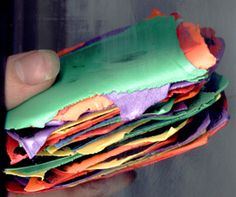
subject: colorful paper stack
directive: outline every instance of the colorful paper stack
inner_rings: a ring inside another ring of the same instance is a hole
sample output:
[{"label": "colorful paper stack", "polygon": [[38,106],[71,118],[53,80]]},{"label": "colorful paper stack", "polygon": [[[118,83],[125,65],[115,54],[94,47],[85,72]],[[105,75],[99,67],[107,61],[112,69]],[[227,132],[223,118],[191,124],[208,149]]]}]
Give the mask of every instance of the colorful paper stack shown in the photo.
[{"label": "colorful paper stack", "polygon": [[222,56],[224,49],[224,43],[222,39],[215,36],[215,32],[208,28],[203,28],[188,22],[184,22],[176,12],[167,16],[155,9],[151,17],[135,25],[118,29],[58,53],[61,59],[61,72],[55,84],[48,90],[36,96],[14,109],[8,112],[6,125],[7,139],[7,150],[10,160],[9,167],[4,171],[9,178],[7,186],[9,191],[20,193],[31,193],[62,189],[95,180],[112,176],[116,174],[145,166],[185,152],[207,143],[208,139],[219,130],[225,126],[229,119],[226,98],[223,92],[229,81],[214,72]]}]

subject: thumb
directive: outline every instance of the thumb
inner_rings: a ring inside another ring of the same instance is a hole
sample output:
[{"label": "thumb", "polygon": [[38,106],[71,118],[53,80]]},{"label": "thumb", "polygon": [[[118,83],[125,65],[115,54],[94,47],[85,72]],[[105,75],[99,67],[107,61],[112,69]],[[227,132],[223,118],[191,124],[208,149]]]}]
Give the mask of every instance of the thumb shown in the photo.
[{"label": "thumb", "polygon": [[26,100],[51,86],[55,80],[60,68],[60,63],[58,58],[55,52],[48,50],[40,50],[36,51],[32,51],[15,55],[9,57],[7,62],[6,69],[5,90],[6,104],[7,110],[15,107]]}]

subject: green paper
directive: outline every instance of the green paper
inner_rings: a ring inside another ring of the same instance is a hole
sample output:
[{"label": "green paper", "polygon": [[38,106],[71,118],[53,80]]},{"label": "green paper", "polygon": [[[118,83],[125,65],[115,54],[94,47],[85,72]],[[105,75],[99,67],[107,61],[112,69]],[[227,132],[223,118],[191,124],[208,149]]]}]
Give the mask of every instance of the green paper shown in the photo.
[{"label": "green paper", "polygon": [[[144,127],[138,128],[133,132],[125,136],[124,140],[137,136],[150,131],[154,129],[162,128],[163,127],[188,118],[193,116],[215,103],[220,93],[225,89],[229,82],[221,76],[217,74],[213,74],[211,79],[209,83],[214,84],[215,92],[206,92],[202,91],[194,98],[192,100],[188,110],[180,112],[175,115],[170,117],[164,116],[152,116],[144,115],[142,120],[135,121],[127,125],[135,124],[139,121],[143,121],[145,119],[156,120],[156,123],[146,128]],[[80,153],[75,155],[58,159],[48,162],[36,165],[29,166],[17,168],[8,168],[4,170],[6,174],[18,173],[25,176],[29,176],[34,173],[41,172],[45,172],[53,168],[55,168],[70,162],[82,156]]]},{"label": "green paper", "polygon": [[133,26],[121,33],[98,42],[66,55],[61,58],[61,70],[60,75],[56,83],[49,89],[25,102],[16,108],[9,111],[7,114],[5,129],[18,129],[30,127],[42,127],[55,116],[60,109],[89,97],[99,94],[108,94],[114,91],[120,93],[130,92],[142,90],[149,88],[160,87],[169,83],[184,81],[198,81],[207,77],[207,71],[195,68],[185,57],[180,47],[176,33],[176,23],[173,17],[157,17],[151,20],[146,20]]},{"label": "green paper", "polygon": [[162,106],[160,107],[161,108],[153,112],[157,115],[160,115],[165,114],[169,112],[170,112],[170,111],[172,108],[174,104],[175,98],[172,98]]},{"label": "green paper", "polygon": [[73,161],[83,156],[83,155],[82,155],[78,153],[72,156],[66,157],[65,157],[51,161],[40,164],[25,167],[11,168],[5,169],[4,172],[6,174],[10,174],[14,175],[16,172],[19,176],[24,177],[31,177],[32,175],[33,174],[42,173],[40,172],[45,173],[49,170],[55,168]]}]

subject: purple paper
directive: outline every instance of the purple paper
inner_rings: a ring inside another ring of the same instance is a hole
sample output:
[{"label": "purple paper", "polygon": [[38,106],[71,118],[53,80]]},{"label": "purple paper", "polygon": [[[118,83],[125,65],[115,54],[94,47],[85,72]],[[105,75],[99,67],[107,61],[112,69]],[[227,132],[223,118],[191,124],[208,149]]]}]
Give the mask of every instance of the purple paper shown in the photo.
[{"label": "purple paper", "polygon": [[183,111],[188,109],[187,105],[183,102],[181,102],[176,104],[175,104],[173,108],[173,112],[176,112],[174,113],[178,112]]},{"label": "purple paper", "polygon": [[180,82],[179,82],[171,84],[170,90],[172,90],[180,88],[184,88],[190,86],[194,84],[197,84],[201,82],[194,82],[182,81]]},{"label": "purple paper", "polygon": [[215,65],[209,69],[209,73],[213,73],[217,68],[220,62],[220,60],[221,60],[225,50],[225,43],[223,39],[221,38],[217,38],[220,40],[222,47],[221,49],[220,47],[220,49],[217,55],[216,54],[217,61]]},{"label": "purple paper", "polygon": [[53,120],[51,121],[47,123],[46,122],[46,126],[61,126],[65,124],[66,124],[66,122],[57,120]]},{"label": "purple paper", "polygon": [[31,159],[34,157],[43,146],[45,143],[47,139],[51,134],[54,131],[60,127],[61,126],[56,126],[58,127],[48,127],[34,134],[33,136],[29,137],[20,137],[17,133],[13,132],[7,132],[9,136],[16,140],[20,144],[21,144],[29,157]]},{"label": "purple paper", "polygon": [[28,184],[29,180],[28,178],[18,177],[19,176],[14,176],[14,179],[23,186],[24,186],[24,187]]},{"label": "purple paper", "polygon": [[208,129],[211,130],[215,129],[215,128],[219,127],[225,122],[229,121],[230,117],[229,116],[228,110],[227,112],[226,109],[223,109],[223,112],[222,112],[220,120],[217,120],[219,121],[212,123],[214,124],[210,124]]},{"label": "purple paper", "polygon": [[[199,83],[200,82],[195,82],[181,81],[183,82],[179,82],[165,85],[159,88],[145,89],[147,90],[138,91],[131,93],[116,93],[114,92],[105,96],[109,99],[112,100],[115,105],[120,109],[120,113],[122,120],[129,121],[130,121],[139,117],[150,107],[155,104],[163,100],[167,97],[169,90],[177,89],[178,88],[182,88],[195,84]],[[182,108],[183,106],[185,110],[185,108],[182,103]]]},{"label": "purple paper", "polygon": [[151,106],[163,100],[167,97],[170,86],[168,83],[167,85],[157,88],[148,89],[131,93],[130,94],[124,93],[122,93],[118,94],[114,92],[110,94],[106,95],[107,98],[113,101],[116,106],[120,109],[120,113],[122,120],[129,120],[129,121],[139,117],[140,116]]}]

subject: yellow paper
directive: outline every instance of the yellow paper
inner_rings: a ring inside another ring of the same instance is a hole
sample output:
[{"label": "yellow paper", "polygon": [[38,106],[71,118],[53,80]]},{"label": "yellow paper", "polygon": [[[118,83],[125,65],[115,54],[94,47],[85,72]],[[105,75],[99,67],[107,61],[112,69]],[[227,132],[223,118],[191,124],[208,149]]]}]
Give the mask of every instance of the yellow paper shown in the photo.
[{"label": "yellow paper", "polygon": [[39,154],[38,152],[38,156],[56,156],[61,157],[70,156],[75,154],[71,149],[66,147],[67,148],[64,148],[55,152],[52,154],[46,151],[45,150],[40,152]]},{"label": "yellow paper", "polygon": [[95,118],[101,116],[112,112],[118,108],[112,108],[110,109],[98,112],[95,112],[87,116],[80,118],[76,121],[61,127],[53,132],[53,134],[62,133],[60,134],[65,134],[69,128],[70,128],[76,125],[80,124],[84,122]]},{"label": "yellow paper", "polygon": [[150,120],[142,120],[144,121],[135,124],[131,126],[127,127],[120,131],[116,133],[109,135],[108,136],[96,141],[81,148],[76,151],[77,153],[85,155],[93,154],[97,153],[101,151],[108,146],[109,146],[123,139],[125,135],[129,133],[134,129],[139,126],[148,122]]},{"label": "yellow paper", "polygon": [[[9,175],[13,175],[21,177],[25,177],[28,178],[29,176],[28,175],[22,174],[17,172],[5,171],[5,174]],[[48,171],[42,171],[40,172],[35,173],[31,175],[30,176],[31,177],[37,177],[42,179],[43,181],[46,172]]]},{"label": "yellow paper", "polygon": [[[152,142],[154,143],[164,141],[168,139],[168,138],[176,133],[185,126],[188,122],[188,120],[186,120],[175,128],[173,127],[172,127],[167,131],[161,134],[155,136],[149,137],[144,138],[136,140],[125,145],[133,145],[142,144],[145,142]],[[122,159],[115,159],[111,161],[107,162],[102,162],[98,164],[96,164],[88,168],[88,170],[105,169],[113,168],[119,166],[128,161],[142,154],[143,154],[143,150],[142,152],[132,155]]]},{"label": "yellow paper", "polygon": [[51,146],[47,147],[44,151],[44,152],[48,152],[48,154],[52,155],[59,149],[55,146]]}]

